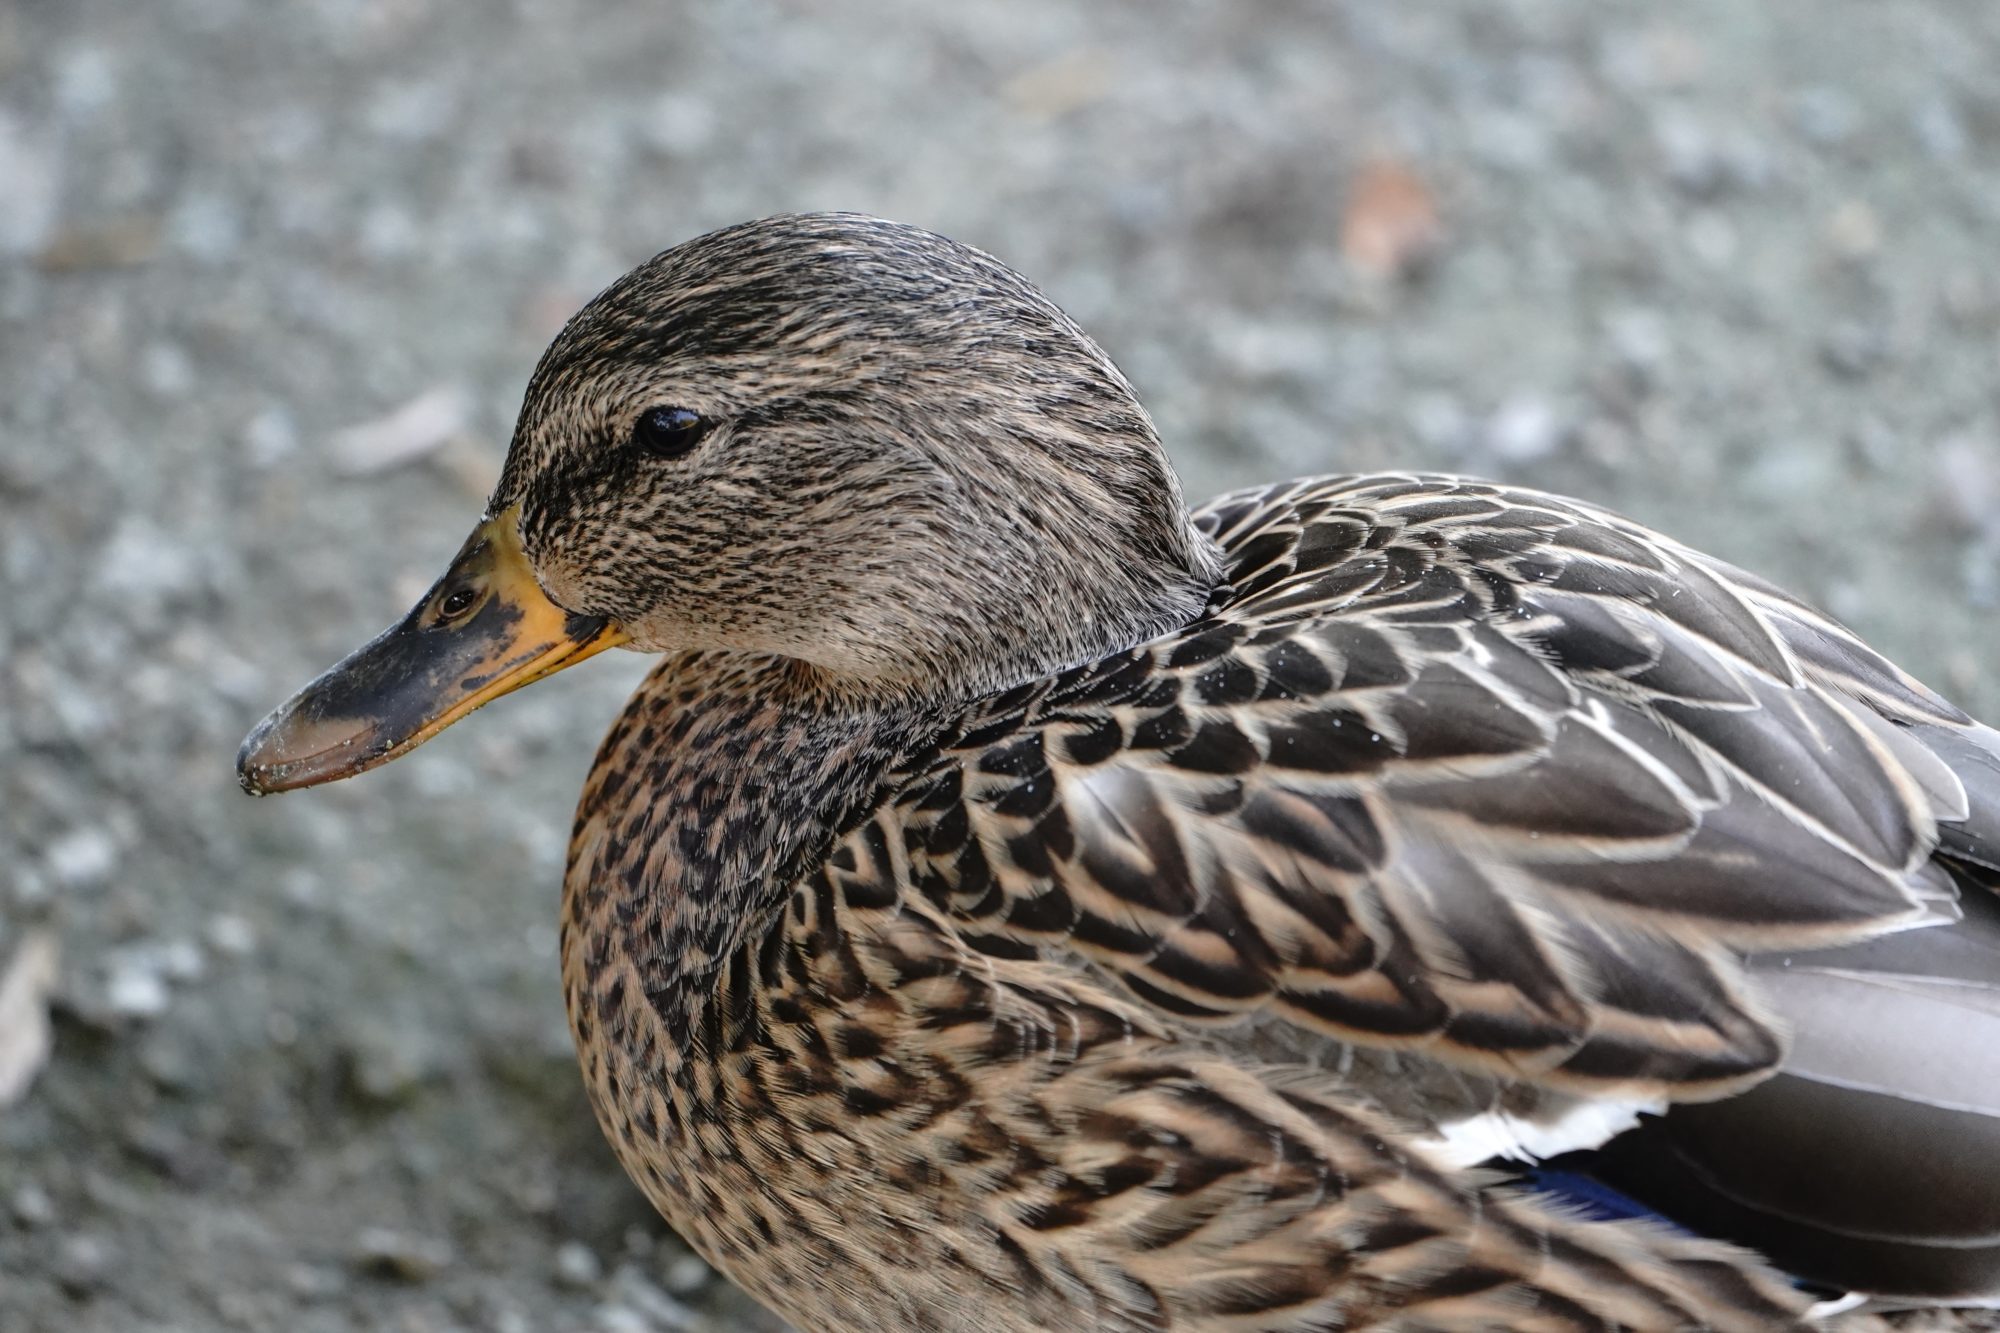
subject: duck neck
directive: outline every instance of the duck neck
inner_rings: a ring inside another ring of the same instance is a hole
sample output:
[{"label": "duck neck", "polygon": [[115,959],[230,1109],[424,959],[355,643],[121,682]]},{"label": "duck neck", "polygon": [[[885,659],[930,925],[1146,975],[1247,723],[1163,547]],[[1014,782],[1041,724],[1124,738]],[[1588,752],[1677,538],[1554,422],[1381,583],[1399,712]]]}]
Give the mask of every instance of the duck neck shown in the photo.
[{"label": "duck neck", "polygon": [[624,1046],[637,1036],[663,1053],[673,1053],[711,1021],[719,974],[747,939],[761,937],[792,885],[817,865],[837,835],[874,803],[887,766],[906,746],[939,726],[947,706],[901,698],[891,701],[833,688],[817,671],[795,660],[760,655],[690,653],[665,659],[635,694],[603,743],[580,802],[563,898],[564,980],[579,1042],[588,1046],[586,1026],[600,1023],[615,1030],[598,1034]]},{"label": "duck neck", "polygon": [[[1187,624],[1201,614],[1222,577],[1221,553],[1194,522],[1149,419],[1107,360],[1090,376],[1054,376],[1036,392],[990,406],[976,435],[944,433],[923,446],[935,475],[922,503],[938,507],[925,520],[936,534],[910,568],[893,565],[894,543],[883,555],[895,583],[853,619],[880,658],[880,679],[975,698],[1123,650]],[[821,663],[835,673],[847,674],[847,662],[834,655]],[[820,634],[813,646],[840,643],[838,631]],[[904,434],[926,439],[924,424],[909,422]],[[904,512],[922,512],[918,500],[904,496]]]}]

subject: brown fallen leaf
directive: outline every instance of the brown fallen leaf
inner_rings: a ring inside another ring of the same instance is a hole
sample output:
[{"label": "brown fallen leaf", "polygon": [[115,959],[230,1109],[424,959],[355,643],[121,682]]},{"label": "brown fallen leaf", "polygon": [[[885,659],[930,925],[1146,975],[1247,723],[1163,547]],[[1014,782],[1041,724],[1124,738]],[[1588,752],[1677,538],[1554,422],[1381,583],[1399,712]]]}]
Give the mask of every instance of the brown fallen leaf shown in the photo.
[{"label": "brown fallen leaf", "polygon": [[46,272],[61,273],[128,267],[146,263],[156,255],[160,246],[161,226],[159,218],[148,215],[137,215],[92,225],[70,225],[57,232],[34,258],[37,265]]},{"label": "brown fallen leaf", "polygon": [[1363,168],[1354,182],[1342,217],[1340,240],[1342,255],[1354,269],[1374,279],[1392,281],[1413,277],[1434,255],[1443,242],[1443,229],[1432,191],[1411,169],[1394,161],[1378,160]]},{"label": "brown fallen leaf", "polygon": [[26,933],[0,979],[0,1109],[12,1105],[23,1097],[49,1058],[52,1048],[52,1033],[47,1001],[58,975],[59,950],[55,934],[43,929]]}]

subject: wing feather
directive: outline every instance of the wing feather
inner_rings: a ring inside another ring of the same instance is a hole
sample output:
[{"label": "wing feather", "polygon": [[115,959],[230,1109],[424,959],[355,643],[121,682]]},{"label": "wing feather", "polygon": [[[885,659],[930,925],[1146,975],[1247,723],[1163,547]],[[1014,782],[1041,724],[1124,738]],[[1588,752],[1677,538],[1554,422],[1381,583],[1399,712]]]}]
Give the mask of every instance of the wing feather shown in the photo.
[{"label": "wing feather", "polygon": [[2000,744],[1829,620],[1757,580],[1609,514],[1546,496],[1446,478],[1393,476],[1291,484],[1221,498],[1199,516],[1226,556],[1228,582],[1202,620],[1175,635],[995,702],[907,780],[901,801],[911,877],[969,935],[1082,958],[1176,1021],[1223,1025],[1266,1013],[1343,1043],[1412,1047],[1449,1064],[1580,1088],[1708,1096],[1765,1075],[1783,1044],[1741,961],[1747,951],[1834,948],[1949,915],[1953,885],[1930,858],[1940,845],[1974,860],[2000,849]]}]

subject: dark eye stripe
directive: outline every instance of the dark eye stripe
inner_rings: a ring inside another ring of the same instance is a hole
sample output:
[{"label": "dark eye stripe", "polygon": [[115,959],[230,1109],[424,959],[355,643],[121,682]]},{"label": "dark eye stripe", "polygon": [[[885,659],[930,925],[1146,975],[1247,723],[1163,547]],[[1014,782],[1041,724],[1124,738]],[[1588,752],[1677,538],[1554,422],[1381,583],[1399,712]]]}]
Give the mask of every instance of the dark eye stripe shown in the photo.
[{"label": "dark eye stripe", "polygon": [[709,422],[692,409],[676,406],[661,406],[648,409],[635,422],[632,435],[634,446],[646,453],[658,457],[678,457],[692,450],[709,429]]}]

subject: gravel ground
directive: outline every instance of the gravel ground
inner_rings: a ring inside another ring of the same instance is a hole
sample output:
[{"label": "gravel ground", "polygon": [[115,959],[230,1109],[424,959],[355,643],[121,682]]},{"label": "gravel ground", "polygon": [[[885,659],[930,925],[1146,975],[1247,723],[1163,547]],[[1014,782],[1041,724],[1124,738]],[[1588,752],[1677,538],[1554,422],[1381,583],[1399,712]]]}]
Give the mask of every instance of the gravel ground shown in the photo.
[{"label": "gravel ground", "polygon": [[[827,4],[385,0],[20,0],[0,7],[0,1022],[0,1314],[5,1330],[649,1330],[774,1328],[661,1227],[621,1177],[586,1112],[559,1011],[553,919],[567,817],[596,739],[644,663],[622,654],[506,702],[391,768],[322,792],[252,803],[233,786],[234,746],[261,712],[394,615],[439,571],[478,512],[534,356],[568,312],[632,261],[710,226],[787,208],[850,207],[919,222],[992,249],[1038,279],[1109,345],[1151,401],[1193,493],[1297,473],[1415,465],[1501,476],[1605,501],[1802,589],[1970,707],[2000,716],[2000,505],[2000,7],[1982,0],[1378,3]],[[54,1055],[30,1075],[48,1011]]]}]

